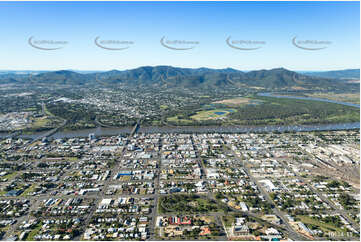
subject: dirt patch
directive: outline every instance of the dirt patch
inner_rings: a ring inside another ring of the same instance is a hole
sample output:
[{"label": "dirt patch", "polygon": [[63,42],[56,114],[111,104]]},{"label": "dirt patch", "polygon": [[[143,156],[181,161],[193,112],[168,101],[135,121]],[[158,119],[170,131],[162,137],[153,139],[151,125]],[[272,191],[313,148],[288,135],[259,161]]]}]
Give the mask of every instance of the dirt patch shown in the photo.
[{"label": "dirt patch", "polygon": [[252,99],[246,98],[235,98],[233,99],[227,99],[214,102],[212,103],[222,104],[231,105],[246,104],[250,103],[250,100]]}]

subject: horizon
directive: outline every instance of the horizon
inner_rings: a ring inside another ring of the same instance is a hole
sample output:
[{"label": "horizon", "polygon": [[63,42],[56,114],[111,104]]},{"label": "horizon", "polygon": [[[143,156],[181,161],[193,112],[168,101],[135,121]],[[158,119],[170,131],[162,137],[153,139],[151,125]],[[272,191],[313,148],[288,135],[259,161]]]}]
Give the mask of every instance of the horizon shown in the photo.
[{"label": "horizon", "polygon": [[360,2],[172,2],[23,2],[0,2],[0,21],[9,23],[3,27],[3,38],[0,42],[0,51],[3,57],[0,61],[0,70],[42,70],[46,71],[71,69],[78,70],[121,70],[134,69],[141,66],[152,66],[167,65],[185,68],[199,68],[204,67],[216,69],[231,68],[244,71],[279,68],[280,67],[296,71],[322,71],[352,69],[360,69]]},{"label": "horizon", "polygon": [[0,69],[0,72],[52,72],[61,71],[82,72],[94,72],[92,73],[99,72],[120,71],[125,71],[132,70],[145,67],[153,67],[151,68],[160,67],[170,67],[174,68],[191,69],[199,69],[204,68],[216,70],[233,69],[237,71],[245,72],[258,71],[265,70],[284,69],[295,72],[324,72],[339,71],[356,70],[360,70],[360,68],[356,68],[336,69],[322,70],[318,69],[312,70],[296,70],[290,69],[283,67],[265,68],[261,69],[247,69],[249,70],[242,69],[238,69],[230,67],[220,68],[214,68],[202,66],[200,67],[182,67],[178,66],[162,65],[156,65],[152,66],[148,65],[125,69],[116,69],[100,70],[96,70],[74,69],[44,69],[32,70],[18,69],[20,70],[12,69],[7,70],[5,69]]}]

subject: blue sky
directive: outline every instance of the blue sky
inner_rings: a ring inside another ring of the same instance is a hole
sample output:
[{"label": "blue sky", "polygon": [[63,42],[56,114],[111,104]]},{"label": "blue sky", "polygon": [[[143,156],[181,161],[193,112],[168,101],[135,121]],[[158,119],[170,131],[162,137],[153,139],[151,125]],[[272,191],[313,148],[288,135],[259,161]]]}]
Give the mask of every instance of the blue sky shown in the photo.
[{"label": "blue sky", "polygon": [[[323,70],[360,68],[360,2],[200,2],[50,2],[0,2],[0,21],[1,25],[0,52],[0,70],[55,70],[62,69],[95,70],[128,69],[148,65],[169,65],[183,67],[235,68],[242,70],[268,69],[282,67],[293,70]],[[93,43],[96,36],[104,40],[134,41],[128,50],[112,51],[99,48]],[[29,46],[28,39],[32,36],[37,40],[68,41],[62,49],[49,51],[40,50]],[[169,40],[199,41],[194,49],[183,51],[167,49],[160,44],[160,39],[164,36]],[[229,36],[235,40],[264,41],[262,48],[251,51],[244,51],[231,48],[225,42]],[[291,41],[296,35],[298,40],[330,41],[326,49],[311,51],[296,48]]]}]

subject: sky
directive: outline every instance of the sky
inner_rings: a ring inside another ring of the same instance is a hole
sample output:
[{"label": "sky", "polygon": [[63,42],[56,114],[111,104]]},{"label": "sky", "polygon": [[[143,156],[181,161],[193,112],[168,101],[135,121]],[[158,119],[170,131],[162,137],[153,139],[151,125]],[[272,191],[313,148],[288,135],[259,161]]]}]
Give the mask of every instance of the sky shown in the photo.
[{"label": "sky", "polygon": [[[271,69],[281,67],[296,71],[335,70],[360,67],[360,2],[354,2],[0,2],[0,70],[59,70],[63,69],[84,70],[122,70],[146,66],[167,65],[192,68],[206,67],[211,68],[232,68],[243,70]],[[121,50],[112,50],[101,48],[94,43],[97,36],[99,45],[106,48],[129,48]],[[227,38],[232,46],[243,48],[259,48],[252,50],[242,50],[230,47],[226,42]],[[54,50],[44,50],[35,47],[46,48],[61,48]],[[293,38],[299,48],[292,43]],[[165,46],[160,43],[162,38]],[[192,49],[178,50],[191,47]],[[323,48],[319,50],[310,49]]]}]

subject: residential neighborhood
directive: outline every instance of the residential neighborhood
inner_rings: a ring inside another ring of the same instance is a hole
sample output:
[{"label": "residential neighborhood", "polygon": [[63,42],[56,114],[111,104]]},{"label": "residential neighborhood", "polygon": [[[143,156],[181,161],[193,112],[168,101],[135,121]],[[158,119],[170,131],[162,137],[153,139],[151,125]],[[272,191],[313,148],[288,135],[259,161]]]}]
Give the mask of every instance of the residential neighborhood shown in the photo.
[{"label": "residential neighborhood", "polygon": [[32,139],[7,137],[0,140],[0,234],[2,239],[14,240],[195,240],[357,240],[360,235],[360,194],[356,175],[351,172],[360,167],[359,146],[359,131],[330,131],[287,133],[276,134],[272,133],[195,133],[191,134],[171,133],[137,133],[133,135],[101,136],[90,134],[85,137]]}]

